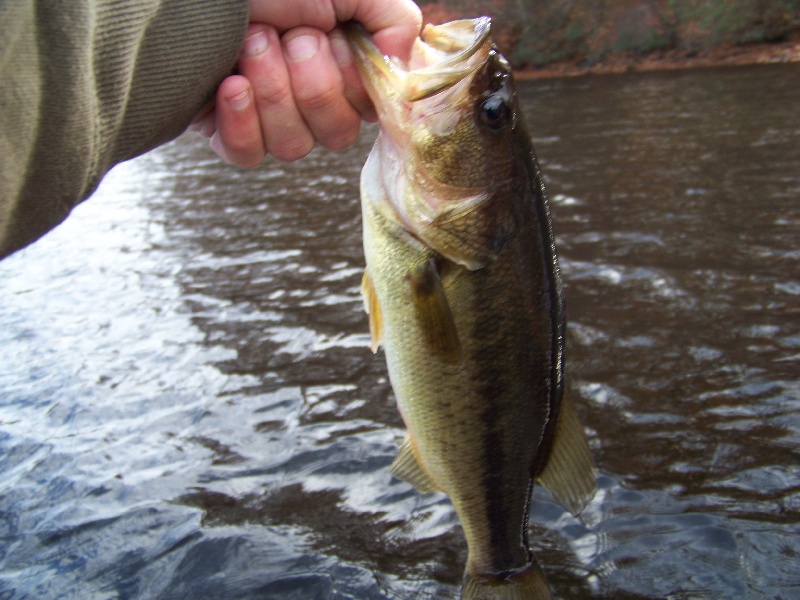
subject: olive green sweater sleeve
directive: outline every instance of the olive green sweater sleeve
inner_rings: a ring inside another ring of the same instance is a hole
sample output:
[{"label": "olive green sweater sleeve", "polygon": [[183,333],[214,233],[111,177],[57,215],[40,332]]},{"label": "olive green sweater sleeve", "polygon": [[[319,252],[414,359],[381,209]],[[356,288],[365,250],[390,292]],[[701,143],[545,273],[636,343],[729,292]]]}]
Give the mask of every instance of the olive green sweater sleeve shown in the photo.
[{"label": "olive green sweater sleeve", "polygon": [[0,1],[0,259],[40,237],[66,218],[73,207],[90,195],[106,172],[117,163],[138,155],[179,135],[234,66],[247,24],[246,0],[30,0]]}]

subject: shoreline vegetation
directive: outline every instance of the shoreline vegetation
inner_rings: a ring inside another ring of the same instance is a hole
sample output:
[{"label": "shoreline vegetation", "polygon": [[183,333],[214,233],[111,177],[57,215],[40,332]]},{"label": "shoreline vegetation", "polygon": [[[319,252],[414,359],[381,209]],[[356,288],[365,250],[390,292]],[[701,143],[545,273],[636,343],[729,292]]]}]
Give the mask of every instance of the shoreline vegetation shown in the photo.
[{"label": "shoreline vegetation", "polygon": [[800,62],[800,0],[538,0],[534,2],[519,0],[418,0],[425,21],[436,24],[482,14],[492,16],[493,36],[501,51],[510,61],[518,79],[569,77],[590,74],[606,74],[776,63]]},{"label": "shoreline vegetation", "polygon": [[656,51],[645,54],[611,54],[591,64],[586,61],[559,61],[539,66],[526,66],[514,68],[514,77],[520,80],[571,77],[594,74],[617,74],[633,72],[643,72],[666,71],[697,68],[721,67],[800,62],[800,40],[741,45],[730,45],[718,46],[697,51],[678,50]]}]

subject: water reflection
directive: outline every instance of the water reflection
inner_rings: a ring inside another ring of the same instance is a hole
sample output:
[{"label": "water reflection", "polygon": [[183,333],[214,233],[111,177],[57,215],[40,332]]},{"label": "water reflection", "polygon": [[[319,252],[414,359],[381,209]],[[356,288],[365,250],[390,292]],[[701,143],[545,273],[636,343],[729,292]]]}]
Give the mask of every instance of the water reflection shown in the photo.
[{"label": "water reflection", "polygon": [[[221,164],[192,136],[116,169],[93,200],[44,241],[0,264],[0,596],[12,598],[114,597],[131,598],[440,598],[457,594],[466,547],[454,513],[443,495],[421,496],[387,473],[403,431],[381,359],[371,356],[360,296],[361,256],[358,174],[375,133],[371,129],[356,147],[344,153],[316,153],[303,162],[244,172]],[[532,541],[558,596],[591,598],[789,598],[800,588],[796,573],[800,484],[797,474],[800,340],[800,203],[800,127],[795,110],[800,70],[795,66],[528,82],[520,88],[550,190],[568,297],[568,389],[588,429],[601,473],[598,495],[581,520],[573,519],[539,490],[533,506]]]}]

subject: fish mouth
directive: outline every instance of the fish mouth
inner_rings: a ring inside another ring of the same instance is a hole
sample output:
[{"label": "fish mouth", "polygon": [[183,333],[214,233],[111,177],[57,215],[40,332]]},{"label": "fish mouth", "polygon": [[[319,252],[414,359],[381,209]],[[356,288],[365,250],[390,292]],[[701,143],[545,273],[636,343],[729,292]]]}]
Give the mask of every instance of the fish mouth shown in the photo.
[{"label": "fish mouth", "polygon": [[376,107],[392,102],[410,103],[428,98],[452,87],[479,69],[485,61],[491,45],[490,36],[490,17],[460,20],[438,25],[427,24],[414,44],[411,56],[407,64],[394,57],[388,57],[377,48],[361,25],[351,22],[346,26],[346,34],[355,53],[357,65],[370,97]]},{"label": "fish mouth", "polygon": [[[452,232],[462,229],[459,223],[479,221],[482,207],[491,196],[482,180],[471,186],[454,185],[431,168],[442,157],[433,151],[431,157],[423,154],[424,149],[439,146],[463,123],[471,123],[475,105],[474,78],[489,61],[493,45],[490,35],[490,18],[481,18],[455,21],[436,26],[427,24],[415,42],[408,62],[384,55],[360,25],[351,22],[345,29],[363,84],[377,112],[381,130],[370,158],[380,167],[365,170],[370,176],[368,187],[381,189],[368,195],[383,215],[442,256],[469,269],[477,269],[493,260],[495,243],[487,252],[482,243]],[[465,168],[462,163],[446,167],[458,170]]]}]

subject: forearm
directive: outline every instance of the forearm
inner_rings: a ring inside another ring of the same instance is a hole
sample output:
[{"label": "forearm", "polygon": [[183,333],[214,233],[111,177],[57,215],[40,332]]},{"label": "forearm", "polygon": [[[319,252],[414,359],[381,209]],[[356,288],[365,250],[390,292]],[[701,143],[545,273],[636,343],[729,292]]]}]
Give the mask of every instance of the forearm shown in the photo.
[{"label": "forearm", "polygon": [[0,209],[0,258],[32,242],[61,222],[75,205],[90,195],[104,174],[115,164],[133,157],[177,136],[213,93],[221,79],[232,71],[247,24],[246,0],[129,0],[121,3],[102,0],[39,1],[27,0],[8,3],[0,9]]}]

